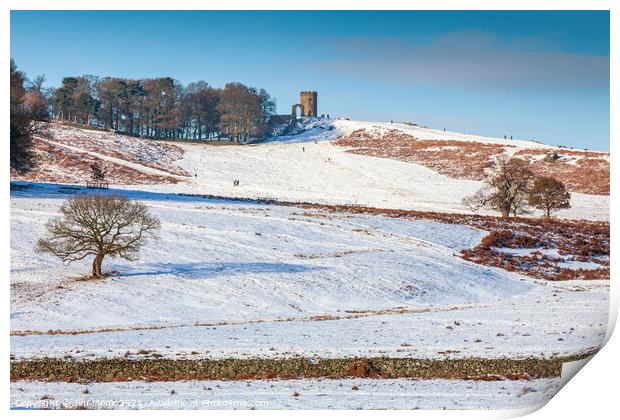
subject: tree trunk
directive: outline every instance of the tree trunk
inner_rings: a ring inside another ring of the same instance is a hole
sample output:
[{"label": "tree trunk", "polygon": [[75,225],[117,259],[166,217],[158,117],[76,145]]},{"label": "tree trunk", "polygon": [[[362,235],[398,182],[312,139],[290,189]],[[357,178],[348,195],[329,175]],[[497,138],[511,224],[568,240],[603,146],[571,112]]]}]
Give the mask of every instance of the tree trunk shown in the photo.
[{"label": "tree trunk", "polygon": [[97,254],[93,262],[92,270],[92,274],[94,278],[100,278],[104,277],[101,270],[102,261],[104,256],[99,254]]}]

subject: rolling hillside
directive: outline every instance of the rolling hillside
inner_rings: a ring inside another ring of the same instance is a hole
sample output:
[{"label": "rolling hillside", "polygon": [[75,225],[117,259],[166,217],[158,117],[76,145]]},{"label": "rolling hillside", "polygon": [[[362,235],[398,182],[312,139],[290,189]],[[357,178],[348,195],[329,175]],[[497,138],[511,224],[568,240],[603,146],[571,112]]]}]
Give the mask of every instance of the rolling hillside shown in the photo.
[{"label": "rolling hillside", "polygon": [[145,349],[170,358],[283,357],[297,356],[330,357],[373,356],[444,358],[448,355],[482,357],[518,357],[530,354],[569,355],[595,349],[605,337],[608,299],[608,280],[546,281],[467,261],[459,253],[478,244],[487,232],[472,227],[425,220],[315,210],[252,202],[247,203],[163,193],[127,192],[131,198],[144,202],[162,222],[161,238],[145,247],[138,262],[104,260],[104,270],[111,276],[103,281],[77,281],[89,271],[90,261],[79,261],[66,268],[51,256],[34,252],[35,245],[47,221],[70,194],[84,192],[59,186],[32,184],[13,189],[11,201],[11,350],[16,359],[47,356],[80,358],[115,357]]},{"label": "rolling hillside", "polygon": [[[51,124],[35,141],[40,164],[36,170],[26,176],[13,175],[13,179],[43,182],[82,183],[90,176],[89,164],[100,161],[112,185],[140,186],[140,190],[216,195],[226,197],[265,198],[287,201],[332,204],[353,204],[373,207],[455,213],[468,213],[461,200],[479,189],[495,157],[501,154],[516,156],[527,161],[535,174],[552,175],[563,181],[572,193],[572,208],[559,212],[560,217],[575,219],[608,220],[609,214],[609,154],[558,148],[530,141],[497,139],[429,129],[410,125],[336,120],[311,119],[302,122],[301,132],[293,136],[277,137],[268,142],[241,146],[152,141],[104,132]],[[239,187],[233,186],[233,180],[239,180]]]},{"label": "rolling hillside", "polygon": [[[45,392],[52,404],[63,398],[74,406],[92,398],[114,397],[117,389],[141,394],[138,407],[161,402],[175,389],[184,395],[236,395],[242,382],[246,392],[276,389],[271,405],[296,406],[298,389],[308,398],[301,406],[318,407],[327,404],[352,408],[359,388],[385,393],[369,406],[398,406],[422,391],[435,393],[428,406],[514,407],[515,396],[531,404],[545,401],[560,387],[561,363],[593,354],[605,342],[609,304],[609,235],[608,154],[560,149],[531,142],[486,138],[405,125],[312,119],[296,134],[246,146],[154,141],[52,124],[34,139],[39,166],[26,176],[11,175],[11,399],[40,401]],[[144,246],[139,261],[104,259],[105,280],[84,280],[92,261],[82,260],[65,267],[52,256],[35,252],[35,244],[68,196],[92,192],[123,195],[146,205],[161,221],[160,237]],[[559,176],[578,173],[593,182],[566,182],[573,192],[572,207],[560,217],[579,220],[504,219],[468,214],[460,201],[481,187],[487,170],[499,153],[526,157],[534,169]],[[404,361],[416,366],[408,378],[363,371],[351,380],[348,371],[365,360]],[[333,370],[316,380],[282,368],[282,363],[316,369],[319,362],[344,364],[346,370]],[[85,189],[92,163],[104,168],[110,190]],[[417,360],[441,367],[421,375]],[[206,377],[196,373],[214,365],[221,371]],[[84,394],[75,386],[88,381],[93,393]],[[276,370],[254,370],[266,362]],[[159,362],[184,368],[156,368]],[[596,173],[580,174],[582,164]],[[137,375],[124,369],[146,368]]]}]

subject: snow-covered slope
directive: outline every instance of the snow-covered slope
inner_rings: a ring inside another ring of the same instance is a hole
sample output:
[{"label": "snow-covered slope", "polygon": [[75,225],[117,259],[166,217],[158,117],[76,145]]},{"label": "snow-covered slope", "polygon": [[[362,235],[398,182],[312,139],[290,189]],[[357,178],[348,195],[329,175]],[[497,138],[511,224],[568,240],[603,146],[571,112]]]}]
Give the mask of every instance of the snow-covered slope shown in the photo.
[{"label": "snow-covered slope", "polygon": [[343,135],[347,135],[357,130],[364,129],[372,129],[382,133],[392,130],[397,130],[420,139],[431,140],[453,140],[469,142],[475,142],[513,146],[520,148],[528,148],[551,149],[555,147],[531,140],[507,139],[503,139],[463,133],[451,131],[447,131],[419,126],[405,123],[375,122],[371,121],[359,121],[340,119],[331,120],[335,128],[335,132],[326,137],[336,138]]},{"label": "snow-covered slope", "polygon": [[[104,270],[120,273],[102,281],[75,281],[89,270],[90,260],[64,267],[51,256],[34,253],[35,242],[43,233],[45,221],[54,215],[70,191],[58,187],[34,185],[11,192],[11,328],[17,335],[10,341],[15,358],[50,356],[99,357],[122,356],[127,350],[154,349],[167,357],[232,357],[306,355],[317,357],[384,355],[398,357],[445,357],[447,351],[460,356],[515,357],[526,355],[575,354],[601,345],[605,333],[608,301],[608,281],[539,282],[508,272],[471,263],[460,258],[458,251],[475,245],[485,233],[463,225],[451,225],[425,220],[391,219],[387,217],[311,211],[298,208],[134,191],[128,195],[145,203],[163,221],[159,240],[147,244],[139,262],[104,260]],[[72,335],[72,331],[88,333]]]},{"label": "snow-covered slope", "polygon": [[[451,226],[425,220],[409,221],[369,216],[334,215],[308,212],[288,207],[222,202],[208,200],[183,202],[152,196],[147,205],[165,224],[160,239],[145,250],[139,263],[106,261],[107,269],[120,271],[123,277],[104,286],[97,282],[82,284],[73,296],[71,289],[48,293],[44,301],[58,294],[65,297],[51,305],[32,305],[34,296],[24,296],[16,291],[14,305],[27,304],[29,311],[13,319],[12,329],[60,329],[145,324],[153,322],[153,314],[147,309],[152,305],[158,305],[157,317],[160,321],[191,322],[199,321],[216,322],[317,314],[349,310],[377,310],[403,306],[466,304],[486,299],[512,296],[527,291],[530,287],[501,272],[464,261],[454,254],[477,243],[485,233],[462,225]],[[39,197],[35,188],[14,195],[11,225],[12,233],[12,282],[19,285],[31,284],[33,277],[47,284],[53,284],[88,271],[89,261],[63,268],[52,256],[34,253],[35,241],[42,235],[45,221],[55,214],[65,195],[50,199]],[[100,300],[101,310],[93,312],[91,299]],[[114,309],[133,306],[137,309],[129,313]],[[227,301],[224,297],[234,292],[236,299]],[[143,282],[150,287],[135,287]],[[452,281],[457,275],[460,279],[458,283]]]},{"label": "snow-covered slope", "polygon": [[[560,150],[532,141],[499,139],[431,129],[405,124],[319,119],[301,120],[298,134],[274,138],[266,142],[241,146],[174,142],[150,141],[98,131],[86,130],[51,124],[46,137],[37,141],[45,158],[40,168],[28,175],[13,175],[14,179],[82,184],[89,175],[89,164],[93,161],[102,162],[111,183],[148,191],[219,195],[227,197],[265,198],[280,200],[332,204],[353,204],[384,208],[461,213],[470,212],[461,202],[484,185],[480,165],[488,165],[493,155],[478,163],[478,175],[455,171],[462,176],[451,176],[450,165],[457,167],[464,165],[457,152],[446,159],[440,155],[462,143],[470,148],[467,160],[476,158],[476,152],[471,150],[471,144],[492,145],[495,152],[527,158],[534,167],[548,154]],[[566,179],[579,169],[582,176],[572,193],[571,208],[558,212],[559,217],[576,219],[609,220],[609,196],[586,194],[577,191],[589,191],[588,183],[592,180],[608,178],[609,155],[582,151],[565,151],[551,167]],[[432,145],[416,152],[424,153],[424,161],[413,158],[385,158],[386,153],[366,152],[335,144],[335,140],[359,131],[379,136],[394,134],[423,140]],[[152,160],[142,149],[152,148],[164,160]],[[437,170],[435,160],[443,165],[444,170]],[[606,191],[604,184],[595,191]],[[433,141],[445,142],[434,147]],[[580,160],[584,160],[584,167],[578,166]],[[481,210],[488,215],[495,212]],[[598,171],[588,171],[589,166]],[[232,185],[239,179],[239,186]]]},{"label": "snow-covered slope", "polygon": [[316,139],[320,141],[331,140],[348,135],[357,130],[370,129],[379,133],[383,133],[393,130],[397,130],[420,139],[433,140],[453,140],[469,142],[475,142],[513,146],[520,148],[536,148],[542,151],[556,147],[531,140],[509,139],[497,138],[430,128],[407,123],[371,121],[362,121],[345,119],[305,118],[298,122],[300,133],[296,135],[277,137],[271,140],[289,142],[294,141],[312,141]]},{"label": "snow-covered slope", "polygon": [[[452,143],[428,144],[424,161],[369,155],[334,142],[361,130],[384,141],[392,133],[435,141],[490,145],[509,154],[528,153],[527,158],[545,160],[549,147],[533,142],[487,138],[405,125],[334,120],[304,120],[299,134],[245,146],[159,142],[66,127],[52,127],[50,137],[36,139],[37,152],[44,163],[31,174],[14,178],[30,181],[11,185],[11,360],[20,361],[48,357],[74,361],[108,358],[125,361],[159,358],[202,360],[207,359],[384,357],[442,360],[463,358],[504,359],[576,357],[596,350],[604,343],[609,309],[609,282],[605,280],[544,281],[465,260],[459,251],[475,247],[488,232],[464,224],[448,224],[453,215],[433,219],[393,218],[379,214],[357,214],[308,206],[209,198],[201,194],[241,198],[268,198],[282,201],[363,205],[383,208],[467,212],[460,202],[483,185],[481,176],[450,177],[427,160],[460,147]],[[136,392],[135,408],[174,400],[189,405],[205,398],[266,400],[271,408],[514,407],[546,401],[558,388],[558,379],[492,382],[455,380],[304,379],[291,381],[159,382],[91,383],[87,394],[80,385],[57,382],[11,382],[11,405],[30,408],[29,402],[63,402],[72,407],[86,400],[116,407]],[[78,261],[67,267],[51,256],[34,252],[36,241],[43,236],[45,224],[71,194],[94,192],[120,194],[144,203],[162,222],[159,238],[146,243],[138,262],[104,259],[105,279],[82,281],[90,271],[90,260]],[[572,208],[559,213],[564,218],[609,219],[609,196],[572,193]],[[113,188],[96,190],[58,184],[84,184],[91,164],[102,165]],[[560,164],[579,166],[589,153],[560,155]],[[596,242],[584,247],[583,237],[575,235],[567,254],[596,248]],[[496,219],[462,218],[497,222],[492,229],[503,229],[508,224]],[[609,156],[595,157],[603,173]],[[564,262],[575,265],[607,263],[602,261]],[[605,229],[606,224],[560,223],[598,227]],[[589,240],[597,230],[584,230]],[[507,248],[506,254],[526,251]]]},{"label": "snow-covered slope", "polygon": [[[274,198],[282,200],[339,204],[359,204],[373,207],[445,212],[468,213],[468,209],[462,204],[462,200],[476,192],[483,184],[482,180],[457,179],[446,176],[420,164],[357,154],[347,153],[347,148],[335,145],[330,141],[361,128],[383,131],[393,129],[392,124],[333,120],[333,130],[327,124],[321,128],[314,128],[295,136],[278,138],[266,143],[241,147],[237,146],[212,146],[197,144],[181,144],[185,152],[179,165],[195,176],[186,183],[173,186],[144,186],[146,190],[163,191],[177,191],[257,198]],[[607,220],[609,216],[609,196],[572,193],[572,208],[559,212],[560,217],[579,219]],[[497,139],[426,129],[399,124],[398,129],[410,134],[435,139],[446,139],[504,144],[517,147],[510,151],[551,147],[534,142]],[[238,187],[232,186],[235,179],[241,181]],[[482,210],[487,214],[496,214]]]}]

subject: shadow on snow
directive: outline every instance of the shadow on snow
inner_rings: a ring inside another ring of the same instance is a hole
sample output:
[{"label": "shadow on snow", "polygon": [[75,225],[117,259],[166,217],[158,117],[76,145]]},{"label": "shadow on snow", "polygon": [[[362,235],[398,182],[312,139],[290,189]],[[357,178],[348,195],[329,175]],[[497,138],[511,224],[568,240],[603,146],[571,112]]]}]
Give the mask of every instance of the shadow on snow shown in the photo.
[{"label": "shadow on snow", "polygon": [[10,181],[10,195],[14,198],[46,198],[65,199],[75,195],[90,194],[115,195],[125,196],[130,199],[145,201],[169,201],[192,202],[211,202],[259,205],[275,204],[275,200],[265,199],[258,199],[227,197],[204,194],[197,194],[154,192],[127,189],[111,187],[108,189],[98,189],[88,188],[82,185],[60,184],[35,182],[21,181]]},{"label": "shadow on snow", "polygon": [[[114,274],[112,277],[156,276],[165,275],[171,275],[184,278],[195,279],[206,278],[221,275],[236,275],[254,273],[301,273],[325,269],[325,267],[283,263],[253,262],[245,263],[235,262],[213,263],[176,263],[152,265],[141,271],[122,271],[118,274]],[[118,267],[119,271],[125,267]]]}]

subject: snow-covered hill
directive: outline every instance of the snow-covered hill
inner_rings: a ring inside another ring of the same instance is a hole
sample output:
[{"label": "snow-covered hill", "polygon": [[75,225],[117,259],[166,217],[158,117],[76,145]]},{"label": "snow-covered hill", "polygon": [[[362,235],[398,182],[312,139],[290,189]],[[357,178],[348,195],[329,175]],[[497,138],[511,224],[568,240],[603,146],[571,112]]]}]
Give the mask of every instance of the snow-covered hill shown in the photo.
[{"label": "snow-covered hill", "polygon": [[[609,262],[607,223],[553,222],[541,235],[538,222],[500,220],[442,213],[466,212],[460,201],[483,185],[484,166],[494,153],[520,154],[546,165],[550,151],[559,154],[547,168],[561,174],[567,164],[580,171],[584,162],[604,174],[608,154],[573,154],[536,143],[485,138],[408,126],[340,120],[306,120],[299,134],[244,146],[155,141],[55,125],[34,140],[41,166],[11,185],[11,359],[17,362],[46,357],[75,361],[110,358],[125,362],[155,358],[202,360],[305,357],[314,359],[378,357],[453,361],[459,358],[506,359],[576,357],[600,348],[606,335],[609,306],[609,280],[605,280]],[[61,203],[73,194],[102,192],[69,184],[84,184],[94,163],[102,167],[113,187],[104,193],[123,194],[144,203],[162,221],[160,236],[145,246],[138,262],[104,259],[103,270],[111,275],[103,280],[81,281],[90,270],[90,261],[78,261],[67,268],[51,256],[35,253],[35,242],[43,235],[46,221],[57,214]],[[514,393],[534,393],[543,402],[556,388],[555,379],[471,383],[459,380],[410,382],[370,379],[356,384],[390,396],[370,405],[393,408],[403,385],[410,396],[420,387],[442,394],[429,406],[457,405],[450,392],[475,407],[512,406]],[[51,398],[79,401],[87,395],[75,387],[58,382],[19,382],[12,382],[12,404],[45,393]],[[573,193],[572,208],[561,213],[564,218],[609,219],[609,195]],[[120,398],[114,392],[143,392],[145,386],[157,402],[170,396],[165,383],[135,382],[92,385],[92,397]],[[268,386],[287,391],[294,385],[308,395],[338,392],[345,380],[301,380],[297,382],[247,381],[246,390]],[[522,270],[511,262],[519,258],[529,266],[543,265],[561,275],[563,266],[594,268],[591,280],[548,281],[532,279],[537,270]],[[461,250],[479,248],[490,230],[512,229],[525,235],[522,246],[498,243],[466,260]],[[213,396],[235,395],[238,382],[223,386],[206,382],[166,382],[184,394],[188,388],[217,389]],[[316,203],[361,205],[379,208],[360,214]],[[389,209],[434,210],[440,214],[403,217]],[[511,263],[492,267],[486,251]],[[323,407],[323,401],[310,398],[303,407]],[[540,249],[527,232],[548,241]],[[344,407],[356,407],[355,400],[338,397]],[[268,198],[275,201],[233,200],[228,198]],[[574,183],[575,188],[588,188],[588,183]],[[282,201],[315,203],[282,205]],[[276,397],[271,403],[291,404]]]},{"label": "snow-covered hill", "polygon": [[[468,213],[468,209],[462,204],[463,198],[471,195],[483,185],[482,179],[455,178],[440,173],[433,168],[415,162],[350,153],[349,148],[336,145],[334,141],[361,129],[382,133],[397,129],[408,135],[433,140],[456,140],[467,144],[478,143],[505,146],[507,154],[527,150],[542,150],[538,154],[545,156],[545,151],[557,149],[536,142],[498,139],[414,127],[403,124],[373,123],[333,119],[330,124],[312,128],[296,136],[278,138],[268,143],[242,147],[234,146],[211,147],[199,144],[181,144],[185,152],[179,165],[196,176],[187,183],[176,185],[172,188],[164,186],[145,186],[149,191],[183,190],[188,192],[257,198],[274,198],[289,201],[315,202],[333,204],[356,204],[374,207],[446,212]],[[609,196],[572,192],[572,209],[560,211],[560,217],[579,219],[607,220],[609,212]],[[451,164],[455,166],[464,165],[457,156]],[[608,169],[608,154],[601,154],[601,160],[607,160]],[[232,186],[235,179],[241,181],[238,187]]]},{"label": "snow-covered hill", "polygon": [[[41,165],[26,176],[13,175],[13,179],[82,184],[90,175],[88,164],[95,162],[102,164],[111,183],[149,191],[220,195],[226,197],[267,198],[288,201],[334,204],[354,204],[374,207],[457,213],[469,212],[461,201],[482,187],[484,175],[498,153],[516,155],[530,162],[533,169],[561,177],[572,191],[572,207],[559,213],[560,217],[579,219],[608,220],[609,213],[609,158],[609,154],[560,149],[530,141],[497,139],[424,128],[411,125],[340,120],[307,119],[300,123],[300,133],[293,136],[277,137],[266,142],[241,146],[152,141],[98,131],[80,129],[53,124],[37,140]],[[546,162],[545,157],[557,152],[556,161]],[[232,185],[239,179],[239,186]]]}]

